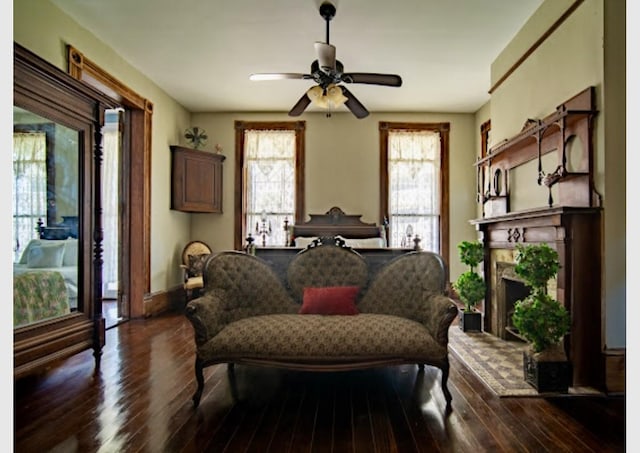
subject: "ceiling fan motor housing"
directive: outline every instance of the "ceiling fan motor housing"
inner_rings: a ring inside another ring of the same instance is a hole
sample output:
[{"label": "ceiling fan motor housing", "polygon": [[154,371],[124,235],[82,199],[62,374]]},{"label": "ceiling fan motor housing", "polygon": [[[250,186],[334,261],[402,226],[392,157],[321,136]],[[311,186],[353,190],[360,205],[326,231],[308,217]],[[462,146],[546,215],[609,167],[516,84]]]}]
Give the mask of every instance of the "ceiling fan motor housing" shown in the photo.
[{"label": "ceiling fan motor housing", "polygon": [[334,17],[336,13],[336,9],[334,5],[332,3],[328,2],[323,2],[320,7],[319,11],[321,16],[327,21],[329,21]]}]

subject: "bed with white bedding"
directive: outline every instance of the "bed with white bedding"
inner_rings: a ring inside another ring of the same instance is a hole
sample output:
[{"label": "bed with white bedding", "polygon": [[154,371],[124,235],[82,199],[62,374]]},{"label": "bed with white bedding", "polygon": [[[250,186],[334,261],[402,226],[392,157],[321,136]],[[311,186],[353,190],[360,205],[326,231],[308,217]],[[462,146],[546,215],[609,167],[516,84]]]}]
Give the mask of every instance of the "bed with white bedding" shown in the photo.
[{"label": "bed with white bedding", "polygon": [[78,240],[70,238],[62,240],[32,239],[28,244],[17,263],[13,263],[13,273],[14,277],[25,274],[44,273],[55,272],[61,275],[64,281],[70,310],[76,310],[78,305],[77,299],[78,293]]}]

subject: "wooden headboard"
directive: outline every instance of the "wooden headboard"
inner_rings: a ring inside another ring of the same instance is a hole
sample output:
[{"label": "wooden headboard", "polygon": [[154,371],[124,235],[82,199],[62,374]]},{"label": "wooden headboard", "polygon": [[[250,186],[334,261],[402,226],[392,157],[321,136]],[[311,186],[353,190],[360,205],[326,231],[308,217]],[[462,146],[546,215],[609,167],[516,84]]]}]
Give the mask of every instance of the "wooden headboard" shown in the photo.
[{"label": "wooden headboard", "polygon": [[385,228],[374,223],[365,223],[360,220],[361,215],[352,215],[346,214],[338,207],[333,207],[324,214],[310,214],[310,220],[302,224],[295,224],[290,227],[290,245],[293,245],[296,237],[318,237],[335,236],[339,235],[345,238],[353,239],[380,238],[386,239],[386,233]]}]

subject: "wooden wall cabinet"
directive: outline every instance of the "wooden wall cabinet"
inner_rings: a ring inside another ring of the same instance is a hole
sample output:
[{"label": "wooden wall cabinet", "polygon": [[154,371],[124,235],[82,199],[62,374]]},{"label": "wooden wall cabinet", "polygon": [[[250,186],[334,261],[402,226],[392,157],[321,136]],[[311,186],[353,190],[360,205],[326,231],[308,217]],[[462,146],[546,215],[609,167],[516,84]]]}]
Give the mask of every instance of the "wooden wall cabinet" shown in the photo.
[{"label": "wooden wall cabinet", "polygon": [[198,213],[222,213],[222,164],[225,159],[224,155],[178,146],[171,146],[172,158],[172,190],[171,209],[187,212]]}]

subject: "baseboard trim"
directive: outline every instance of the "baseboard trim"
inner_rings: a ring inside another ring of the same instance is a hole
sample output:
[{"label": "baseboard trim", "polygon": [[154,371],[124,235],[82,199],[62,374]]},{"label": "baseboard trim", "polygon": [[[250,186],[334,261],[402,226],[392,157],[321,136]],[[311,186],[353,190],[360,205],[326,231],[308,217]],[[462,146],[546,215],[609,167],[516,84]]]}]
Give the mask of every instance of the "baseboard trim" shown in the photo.
[{"label": "baseboard trim", "polygon": [[626,353],[626,348],[618,348],[614,349],[608,349],[604,351],[605,361],[605,380],[606,390],[608,394],[624,394],[626,390],[625,385]]},{"label": "baseboard trim", "polygon": [[146,317],[154,316],[163,313],[170,311],[176,311],[181,309],[184,307],[185,299],[185,293],[182,286],[176,286],[166,290],[145,294],[143,303],[144,315]]}]

